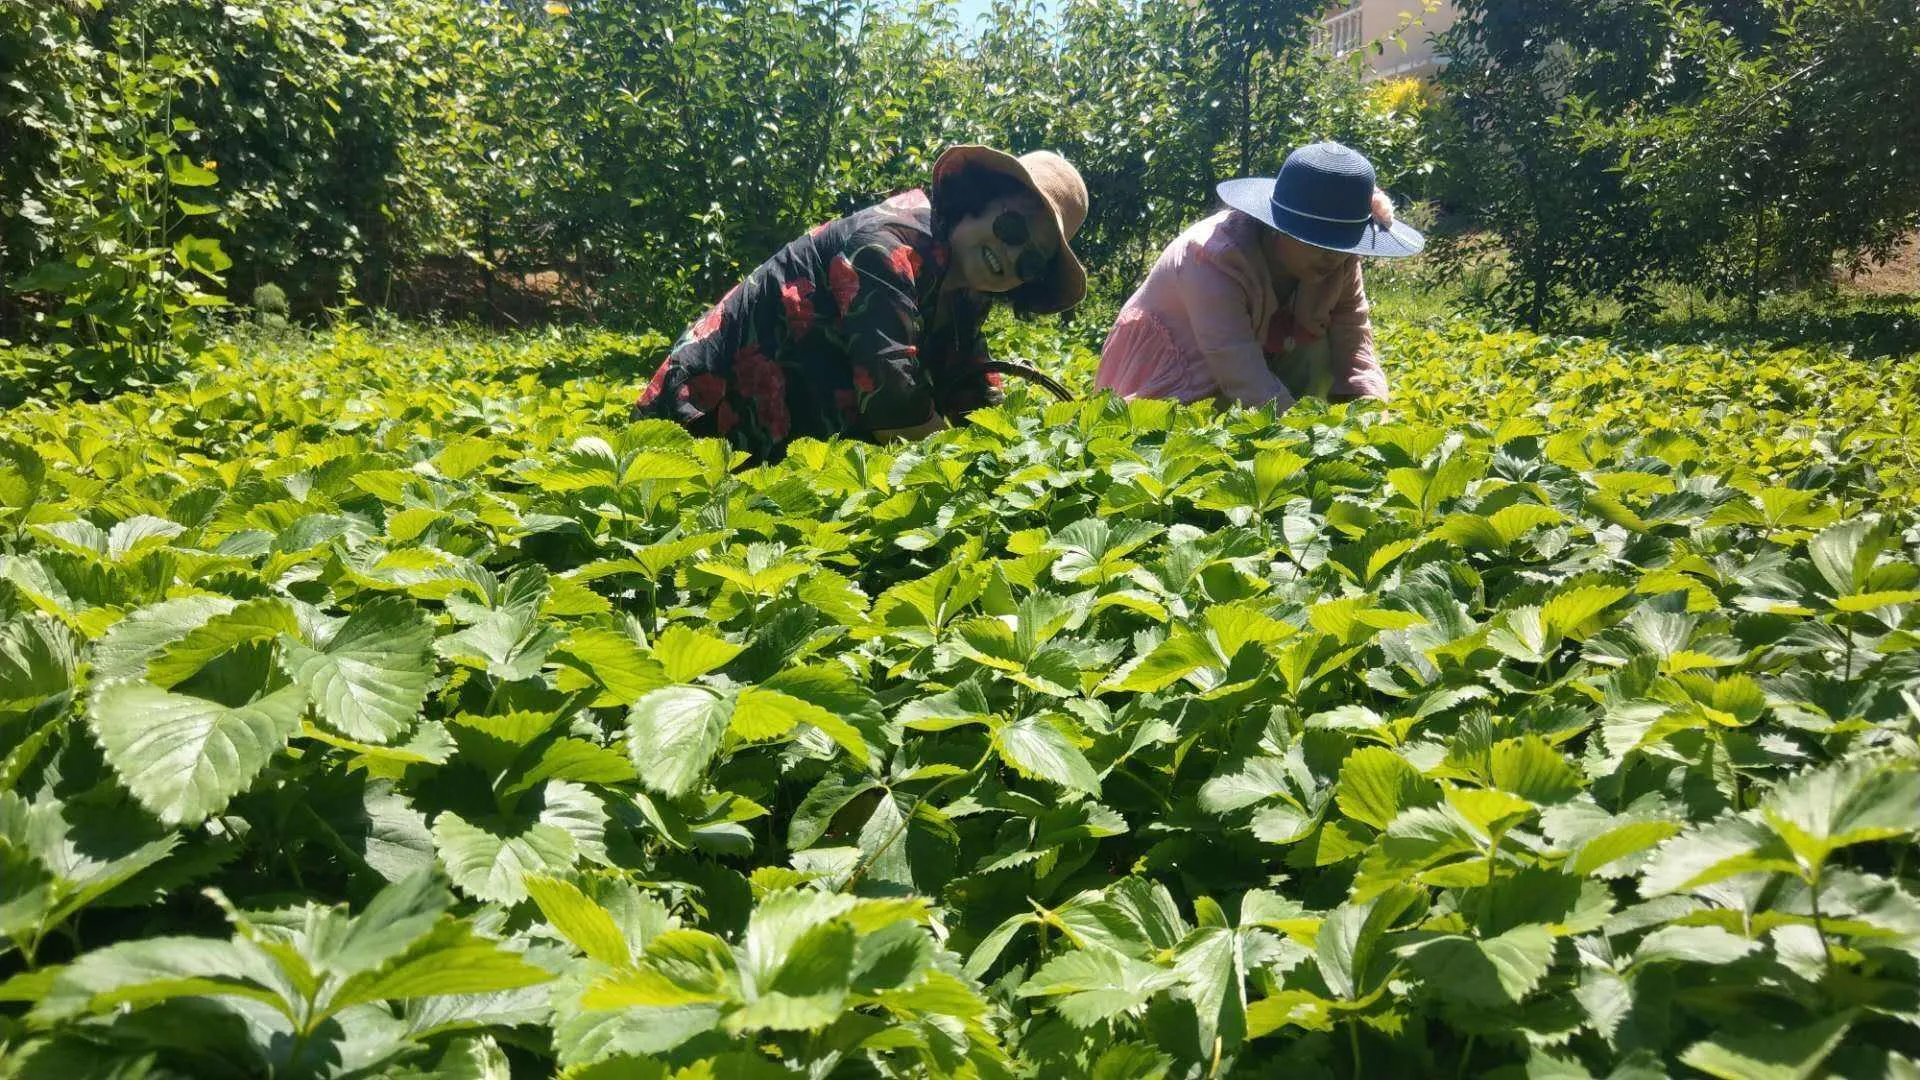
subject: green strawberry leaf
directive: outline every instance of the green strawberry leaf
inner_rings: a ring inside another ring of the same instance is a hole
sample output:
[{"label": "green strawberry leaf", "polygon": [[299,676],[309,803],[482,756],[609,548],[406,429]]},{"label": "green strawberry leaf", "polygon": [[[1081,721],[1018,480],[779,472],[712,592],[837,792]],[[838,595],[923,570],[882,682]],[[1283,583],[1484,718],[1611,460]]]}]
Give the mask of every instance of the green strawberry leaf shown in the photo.
[{"label": "green strawberry leaf", "polygon": [[321,649],[310,648],[291,635],[281,637],[281,666],[293,683],[306,691],[320,720],[347,737],[375,744],[387,743],[405,734],[417,718],[435,670],[431,651],[434,627],[411,601],[399,596],[375,597],[352,613]]},{"label": "green strawberry leaf", "polygon": [[308,701],[302,688],[289,686],[248,704],[231,708],[212,701],[175,694],[143,681],[122,681],[102,684],[92,696],[88,709],[89,725],[121,781],[140,803],[169,825],[195,824],[224,809],[232,797],[248,789],[297,730]]},{"label": "green strawberry leaf", "polygon": [[734,699],[700,687],[680,686],[653,691],[636,702],[629,712],[627,742],[632,759],[644,786],[673,798],[690,792],[700,784],[732,721],[735,705]]},{"label": "green strawberry leaf", "polygon": [[1044,780],[1098,797],[1101,786],[1099,777],[1081,751],[1064,731],[1046,716],[1027,718],[999,728],[994,733],[994,745],[1003,761],[1023,776]]}]

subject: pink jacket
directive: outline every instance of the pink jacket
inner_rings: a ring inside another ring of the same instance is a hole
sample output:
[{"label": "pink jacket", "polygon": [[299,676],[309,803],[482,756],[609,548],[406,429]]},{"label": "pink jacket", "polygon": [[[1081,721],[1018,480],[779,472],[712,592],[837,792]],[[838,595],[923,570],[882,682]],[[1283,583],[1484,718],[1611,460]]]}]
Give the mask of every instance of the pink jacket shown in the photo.
[{"label": "pink jacket", "polygon": [[1145,281],[1126,303],[1104,348],[1096,385],[1128,397],[1156,397],[1191,402],[1210,397],[1251,405],[1274,401],[1284,410],[1295,398],[1269,366],[1269,357],[1326,336],[1332,377],[1331,394],[1387,398],[1386,378],[1375,357],[1359,256],[1348,259],[1343,269],[1321,283],[1302,283],[1284,312],[1263,246],[1268,227],[1237,210],[1223,210],[1189,227],[1165,249]]}]

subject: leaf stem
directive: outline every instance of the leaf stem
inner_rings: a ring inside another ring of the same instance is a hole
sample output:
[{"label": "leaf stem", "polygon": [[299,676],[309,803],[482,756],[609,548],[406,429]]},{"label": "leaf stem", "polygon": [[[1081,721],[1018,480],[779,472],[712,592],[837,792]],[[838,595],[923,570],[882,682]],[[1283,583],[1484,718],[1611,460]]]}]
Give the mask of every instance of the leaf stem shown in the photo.
[{"label": "leaf stem", "polygon": [[1830,945],[1824,928],[1824,924],[1819,902],[1822,873],[1821,866],[1817,865],[1812,869],[1809,881],[1810,895],[1810,909],[1816,931],[1822,948],[1825,970],[1830,974],[1833,966],[1833,958]]},{"label": "leaf stem", "polygon": [[995,754],[990,735],[989,745],[979,760],[964,773],[949,776],[938,782],[916,801],[912,809],[902,815],[901,820],[881,843],[857,865],[854,871],[838,891],[850,892],[883,853],[895,843],[917,814],[920,808],[953,781],[973,776]]},{"label": "leaf stem", "polygon": [[1850,689],[1854,678],[1854,664],[1855,641],[1852,614],[1843,615],[1842,626],[1845,631],[1846,645],[1844,665],[1844,685]]},{"label": "leaf stem", "polygon": [[309,1032],[305,1024],[296,1024],[288,1054],[287,1060],[291,1071],[298,1072],[298,1064],[306,1042]]},{"label": "leaf stem", "polygon": [[1132,761],[1126,761],[1114,767],[1108,775],[1127,779],[1149,795],[1158,805],[1163,812],[1171,810],[1171,802],[1166,792],[1131,771]]}]

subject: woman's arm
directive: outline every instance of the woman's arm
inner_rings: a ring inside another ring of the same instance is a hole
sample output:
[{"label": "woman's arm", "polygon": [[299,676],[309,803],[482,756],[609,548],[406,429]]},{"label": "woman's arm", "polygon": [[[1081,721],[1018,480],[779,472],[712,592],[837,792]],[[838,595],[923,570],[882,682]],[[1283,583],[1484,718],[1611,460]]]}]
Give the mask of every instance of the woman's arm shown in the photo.
[{"label": "woman's arm", "polygon": [[984,332],[985,309],[956,297],[954,304],[955,338],[951,355],[941,358],[939,383],[936,387],[936,409],[948,423],[957,424],[971,411],[1001,404],[1004,399],[999,376],[988,370],[992,357]]},{"label": "woman's arm", "polygon": [[1294,400],[1283,381],[1268,367],[1260,336],[1253,325],[1253,315],[1242,287],[1196,251],[1179,268],[1177,281],[1202,356],[1224,396],[1248,406],[1274,402],[1281,411],[1291,406]]},{"label": "woman's arm", "polygon": [[862,423],[875,438],[922,437],[946,425],[935,410],[932,386],[919,356],[922,316],[913,284],[918,259],[909,255],[912,249],[885,233],[855,236],[848,251],[837,256],[829,269],[830,283],[843,310],[842,325]]},{"label": "woman's arm", "polygon": [[1346,274],[1330,314],[1328,334],[1329,358],[1333,379],[1329,396],[1332,401],[1347,401],[1362,397],[1370,397],[1385,400],[1389,397],[1386,376],[1375,355],[1369,308],[1359,258],[1354,258]]}]

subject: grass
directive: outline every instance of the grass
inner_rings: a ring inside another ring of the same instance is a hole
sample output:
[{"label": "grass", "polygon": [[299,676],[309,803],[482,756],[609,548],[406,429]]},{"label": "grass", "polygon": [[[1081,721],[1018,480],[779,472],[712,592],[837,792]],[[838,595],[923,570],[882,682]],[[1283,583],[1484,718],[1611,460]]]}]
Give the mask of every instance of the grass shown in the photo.
[{"label": "grass", "polygon": [[[1751,312],[1743,299],[1711,296],[1699,289],[1668,283],[1653,288],[1651,310],[1636,311],[1610,299],[1593,299],[1564,321],[1544,329],[1549,333],[1608,339],[1626,347],[1650,349],[1682,344],[1796,346],[1830,346],[1864,358],[1920,354],[1920,292],[1890,291],[1847,283],[1768,296]],[[1497,328],[1506,322],[1479,301],[1487,282],[1454,278],[1438,279],[1417,263],[1370,268],[1368,291],[1376,327],[1403,324],[1431,326],[1467,315]]]},{"label": "grass", "polygon": [[1763,301],[1757,313],[1749,314],[1743,304],[1711,300],[1690,291],[1676,290],[1651,318],[1633,319],[1618,312],[1600,315],[1572,329],[1593,336],[1608,336],[1621,343],[1649,348],[1684,343],[1733,345],[1745,341],[1781,346],[1827,346],[1843,348],[1862,358],[1920,354],[1920,295],[1904,294],[1881,295],[1837,289],[1771,297]]}]

